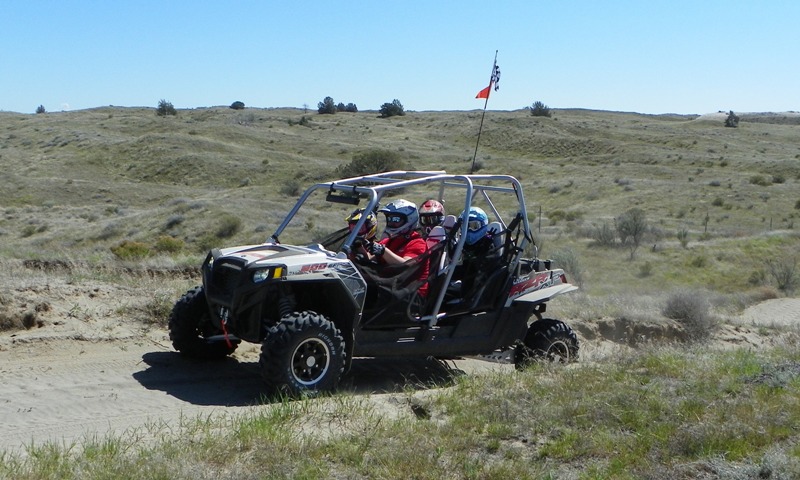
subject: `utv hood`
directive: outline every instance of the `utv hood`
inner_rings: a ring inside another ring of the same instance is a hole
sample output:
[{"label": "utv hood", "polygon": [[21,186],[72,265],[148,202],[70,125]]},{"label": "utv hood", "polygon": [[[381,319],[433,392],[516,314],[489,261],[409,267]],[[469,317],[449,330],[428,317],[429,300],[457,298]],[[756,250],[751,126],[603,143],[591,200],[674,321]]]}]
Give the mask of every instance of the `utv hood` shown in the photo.
[{"label": "utv hood", "polygon": [[317,245],[302,247],[270,243],[253,245],[225,248],[211,253],[217,261],[220,257],[235,258],[245,262],[245,266],[264,264],[272,264],[278,262],[285,265],[291,271],[295,266],[306,265],[314,262],[327,263],[335,254]]}]

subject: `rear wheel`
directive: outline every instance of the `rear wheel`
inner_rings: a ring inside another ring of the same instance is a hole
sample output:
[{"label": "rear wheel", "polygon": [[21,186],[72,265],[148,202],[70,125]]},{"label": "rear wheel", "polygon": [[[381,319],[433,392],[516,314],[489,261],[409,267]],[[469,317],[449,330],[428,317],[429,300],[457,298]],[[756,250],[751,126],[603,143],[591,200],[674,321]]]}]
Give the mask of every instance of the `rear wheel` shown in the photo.
[{"label": "rear wheel", "polygon": [[577,360],[579,346],[577,336],[570,326],[561,321],[553,319],[543,319],[534,322],[530,325],[522,344],[517,346],[514,356],[514,362],[517,369],[523,369],[534,361],[541,360],[564,363],[568,363]]},{"label": "rear wheel", "polygon": [[227,342],[220,331],[213,326],[211,320],[203,287],[199,286],[185,293],[176,303],[171,312],[168,325],[170,338],[176,350],[189,357],[207,359],[223,358],[235,351],[240,340]]},{"label": "rear wheel", "polygon": [[337,327],[324,316],[310,311],[292,313],[284,316],[278,324],[270,329],[262,345],[260,364],[265,382],[273,389],[293,395],[303,392],[330,391],[336,388],[344,371],[345,355],[343,336]]}]

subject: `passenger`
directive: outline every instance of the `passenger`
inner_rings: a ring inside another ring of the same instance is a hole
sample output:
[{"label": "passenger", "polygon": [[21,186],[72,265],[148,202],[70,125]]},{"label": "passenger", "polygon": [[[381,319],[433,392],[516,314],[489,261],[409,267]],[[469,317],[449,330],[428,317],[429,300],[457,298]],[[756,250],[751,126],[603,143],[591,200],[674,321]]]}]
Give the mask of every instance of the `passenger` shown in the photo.
[{"label": "passenger", "polygon": [[[416,229],[419,222],[419,215],[416,205],[412,202],[400,198],[388,204],[377,211],[384,213],[386,218],[386,225],[384,231],[385,238],[378,242],[374,242],[367,246],[370,260],[376,260],[379,264],[392,265],[400,265],[421,255],[427,251],[427,243]],[[426,261],[420,268],[420,272],[416,279],[424,282],[419,290],[421,297],[427,295],[428,285],[426,281],[429,273],[429,266]]]},{"label": "passenger", "polygon": [[[489,232],[489,226],[488,217],[484,210],[478,207],[471,207],[468,216],[468,226],[467,237],[463,249],[465,256],[465,261],[470,259],[466,257],[478,258],[477,257],[485,258],[487,255],[498,254],[500,252],[494,252],[495,248],[493,232]],[[463,219],[463,211],[461,215]]]},{"label": "passenger", "polygon": [[419,213],[419,220],[421,227],[421,232],[424,238],[427,238],[433,228],[442,224],[445,218],[445,210],[443,205],[438,201],[433,199],[429,199],[420,206]]},{"label": "passenger", "polygon": [[[499,240],[498,233],[491,230],[489,226],[488,217],[484,210],[478,207],[471,207],[468,214],[468,229],[461,256],[453,276],[454,281],[451,286],[462,295],[466,295],[473,291],[476,285],[480,283],[480,279],[492,272],[487,271],[491,265],[495,264],[502,254],[502,248],[498,248],[497,240]],[[463,218],[464,212],[459,216]]]}]

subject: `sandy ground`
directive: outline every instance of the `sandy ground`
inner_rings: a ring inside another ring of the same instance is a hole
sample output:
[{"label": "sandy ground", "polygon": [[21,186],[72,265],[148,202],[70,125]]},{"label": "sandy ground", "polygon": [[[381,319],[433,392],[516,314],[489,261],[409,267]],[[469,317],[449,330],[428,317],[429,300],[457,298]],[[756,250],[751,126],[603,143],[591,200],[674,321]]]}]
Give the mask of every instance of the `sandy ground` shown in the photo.
[{"label": "sandy ground", "polygon": [[[172,349],[165,330],[121,323],[115,311],[127,292],[123,288],[104,285],[79,287],[51,280],[49,286],[26,300],[22,292],[30,292],[30,286],[5,292],[5,304],[20,303],[26,309],[39,309],[39,328],[0,333],[0,451],[25,454],[27,446],[53,442],[66,445],[76,445],[111,434],[129,433],[144,438],[161,435],[179,426],[182,419],[243,413],[251,409],[266,408],[258,366],[258,345],[243,344],[232,358],[219,362],[199,362],[183,358]],[[357,358],[351,371],[343,380],[342,389],[406,412],[409,389],[421,391],[448,384],[457,375],[503,370],[512,371],[513,365],[470,359],[442,362],[431,360],[389,361]],[[759,347],[776,335],[759,335],[759,328],[787,329],[797,335],[800,324],[800,299],[774,299],[754,306],[720,328],[716,341],[733,346]],[[614,343],[604,338],[582,339],[582,359],[588,359],[614,348]],[[50,298],[44,306],[34,298]]]}]

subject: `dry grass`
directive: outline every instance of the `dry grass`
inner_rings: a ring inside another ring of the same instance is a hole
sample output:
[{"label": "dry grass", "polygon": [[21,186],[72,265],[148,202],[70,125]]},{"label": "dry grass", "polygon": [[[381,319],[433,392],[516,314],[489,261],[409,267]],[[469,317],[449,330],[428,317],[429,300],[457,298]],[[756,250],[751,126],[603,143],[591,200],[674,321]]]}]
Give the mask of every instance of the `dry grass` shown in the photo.
[{"label": "dry grass", "polygon": [[[691,478],[712,470],[721,477],[793,478],[799,475],[796,344],[779,351],[710,353],[700,347],[641,349],[624,356],[552,370],[548,365],[514,375],[467,378],[451,389],[411,400],[425,415],[416,417],[409,408],[390,418],[353,398],[337,396],[326,403],[279,403],[253,418],[187,424],[182,432],[150,431],[146,436],[166,439],[152,449],[133,438],[95,439],[79,451],[53,446],[38,446],[27,459],[0,458],[0,477],[19,478],[576,478]],[[115,305],[117,315],[138,324],[161,326],[174,299],[197,280],[186,269],[198,266],[207,247],[264,241],[306,185],[331,178],[357,155],[375,149],[395,151],[410,168],[466,173],[470,167],[480,112],[410,112],[405,116],[379,120],[374,112],[318,116],[291,109],[235,111],[227,108],[195,109],[162,119],[149,108],[102,108],[32,116],[0,112],[0,166],[6,174],[0,186],[0,327],[24,329],[46,315],[48,302],[30,303],[42,285],[64,285],[80,294],[125,292],[141,300]],[[482,172],[513,174],[521,179],[542,257],[560,258],[583,291],[553,306],[560,317],[579,320],[596,329],[590,332],[633,344],[661,333],[640,326],[671,321],[662,314],[671,292],[686,288],[704,292],[699,304],[685,299],[690,326],[703,326],[719,312],[731,315],[760,300],[793,292],[774,261],[800,249],[795,223],[800,213],[800,150],[793,118],[742,115],[738,129],[725,128],[720,119],[556,109],[552,118],[532,118],[527,111],[487,113],[478,160]],[[642,208],[651,227],[632,261],[628,251],[604,237],[605,247],[591,237],[629,208]],[[306,235],[342,225],[322,210],[304,225]],[[336,420],[337,435],[318,435],[320,425]],[[97,315],[94,305],[76,304],[75,315]]]},{"label": "dry grass", "polygon": [[[180,243],[183,253],[199,257],[208,247],[264,241],[296,198],[298,188],[335,177],[335,170],[349,164],[356,156],[376,149],[393,151],[411,168],[468,172],[479,118],[477,112],[410,112],[405,116],[379,120],[373,112],[310,115],[306,126],[299,125],[303,110],[210,108],[183,111],[176,117],[158,118],[151,109],[101,108],[86,111],[33,115],[0,113],[0,163],[9,176],[0,186],[3,204],[0,208],[0,256],[25,259],[46,257],[51,251],[64,251],[102,263],[114,260],[111,248],[133,241],[151,248],[165,235]],[[568,250],[581,269],[579,282],[596,295],[631,290],[643,293],[695,284],[727,293],[778,284],[796,288],[768,269],[768,261],[800,245],[794,226],[798,215],[800,170],[795,126],[775,115],[743,116],[738,129],[725,128],[715,117],[657,116],[578,110],[557,110],[553,118],[534,118],[524,111],[487,113],[479,156],[483,172],[512,173],[521,179],[544,257]],[[595,246],[592,236],[633,206],[643,210],[651,227],[632,261],[621,247]],[[316,230],[331,228],[342,219],[320,215],[313,225]],[[753,176],[780,180],[764,184],[750,182]]]},{"label": "dry grass", "polygon": [[0,457],[0,477],[20,479],[77,478],[385,478],[441,479],[446,478],[699,478],[796,478],[800,473],[800,456],[797,448],[800,413],[800,359],[795,345],[770,352],[711,352],[705,349],[650,348],[617,355],[600,362],[571,365],[535,365],[524,372],[461,377],[452,388],[431,392],[399,394],[383,402],[343,394],[317,400],[279,401],[247,415],[187,419],[175,430],[151,424],[125,437],[87,439],[82,449],[43,445],[29,448],[28,457]]}]

